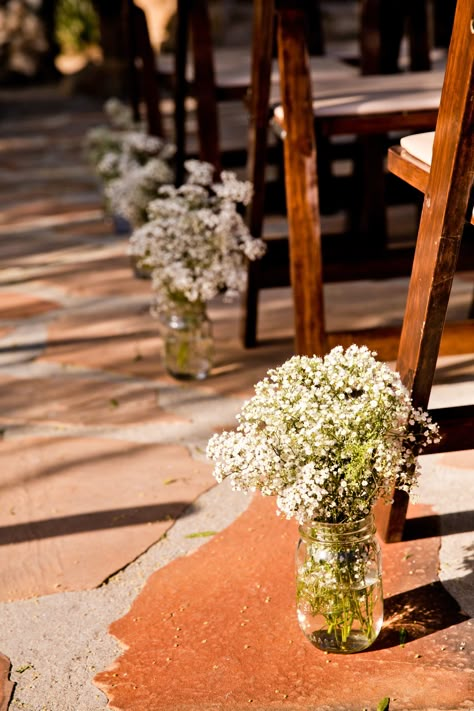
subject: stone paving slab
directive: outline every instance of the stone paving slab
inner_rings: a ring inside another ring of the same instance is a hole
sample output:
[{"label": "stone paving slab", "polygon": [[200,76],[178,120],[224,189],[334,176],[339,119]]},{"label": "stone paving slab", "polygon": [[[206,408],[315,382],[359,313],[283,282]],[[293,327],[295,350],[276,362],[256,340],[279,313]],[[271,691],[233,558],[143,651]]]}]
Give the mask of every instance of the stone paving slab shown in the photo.
[{"label": "stone paving slab", "polygon": [[[295,612],[294,553],[297,537],[296,524],[277,518],[273,501],[256,496],[250,507],[236,522],[187,559],[178,559],[152,576],[126,616],[111,625],[110,631],[126,649],[109,669],[96,675],[95,681],[109,698],[109,708],[119,711],[172,710],[208,711],[226,709],[305,709],[359,711],[363,708],[374,709],[380,699],[389,695],[395,708],[417,711],[424,709],[469,709],[474,707],[474,676],[467,656],[474,633],[455,602],[437,582],[438,536],[384,546],[385,626],[376,644],[362,655],[326,655],[310,645],[298,629]],[[411,516],[425,516],[431,512],[427,507],[412,507]],[[403,626],[408,632],[407,643],[401,646],[399,632]],[[463,638],[465,647],[460,648],[459,639]]]},{"label": "stone paving slab", "polygon": [[27,319],[59,308],[58,304],[49,300],[35,297],[27,294],[14,292],[3,293],[0,306],[0,320],[4,320]]},{"label": "stone paving slab", "polygon": [[173,520],[187,509],[199,494],[215,484],[208,463],[193,461],[185,447],[64,436],[53,438],[26,438],[3,441],[0,452],[2,464],[0,479],[2,506],[0,513],[0,539],[1,601],[17,600],[69,590],[83,590],[97,586],[143,552],[169,529]]},{"label": "stone paving slab", "polygon": [[[69,295],[74,296],[102,298],[100,297],[119,296],[124,297],[128,294],[133,297],[143,296],[143,312],[148,317],[148,306],[151,299],[151,293],[149,282],[134,279],[131,271],[129,259],[126,255],[126,241],[122,239],[118,245],[93,245],[88,248],[82,245],[75,251],[69,250],[56,265],[44,269],[37,277],[37,283],[46,288],[55,288],[59,287],[66,290]],[[147,318],[149,325],[156,323]]]},{"label": "stone paving slab", "polygon": [[190,420],[164,410],[159,405],[159,387],[156,383],[123,378],[114,380],[75,372],[47,371],[44,377],[29,377],[19,378],[0,376],[0,425],[47,425],[61,429],[65,429],[67,425],[100,426],[104,428],[131,425],[139,426],[152,423],[157,429],[163,424],[178,423],[185,424]]}]

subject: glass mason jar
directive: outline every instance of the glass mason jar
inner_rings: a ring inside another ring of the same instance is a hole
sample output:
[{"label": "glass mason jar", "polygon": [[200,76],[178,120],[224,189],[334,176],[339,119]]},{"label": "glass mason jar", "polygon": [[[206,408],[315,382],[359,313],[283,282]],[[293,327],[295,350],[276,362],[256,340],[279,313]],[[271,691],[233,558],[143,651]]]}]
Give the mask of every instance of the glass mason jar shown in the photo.
[{"label": "glass mason jar", "polygon": [[162,315],[164,350],[164,363],[167,370],[173,377],[183,380],[202,380],[208,376],[212,366],[214,347],[212,333],[212,325],[207,315],[206,304],[200,301],[191,302],[183,298],[178,300],[170,300],[166,312]]},{"label": "glass mason jar", "polygon": [[152,268],[142,264],[142,259],[135,255],[130,255],[130,262],[134,276],[141,279],[152,279]]},{"label": "glass mason jar", "polygon": [[115,234],[120,235],[127,235],[131,233],[132,227],[129,220],[121,215],[116,213],[112,213],[112,220]]},{"label": "glass mason jar", "polygon": [[379,634],[383,620],[383,597],[381,573],[381,551],[376,536],[373,516],[371,514],[357,522],[336,524],[313,522],[300,526],[300,537],[296,554],[297,614],[300,628],[311,643],[321,650],[333,653],[351,653],[360,651],[370,646]]}]

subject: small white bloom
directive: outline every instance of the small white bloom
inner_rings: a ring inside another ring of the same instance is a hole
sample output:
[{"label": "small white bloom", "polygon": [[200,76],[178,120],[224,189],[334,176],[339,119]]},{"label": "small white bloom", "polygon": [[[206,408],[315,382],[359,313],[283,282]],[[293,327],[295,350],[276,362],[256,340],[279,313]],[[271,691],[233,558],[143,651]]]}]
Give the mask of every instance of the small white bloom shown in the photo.
[{"label": "small white bloom", "polygon": [[[208,444],[207,455],[214,462],[220,479],[229,477],[232,485],[244,490],[257,487],[264,495],[276,495],[278,509],[288,518],[294,517],[301,523],[312,520],[341,522],[355,520],[368,513],[378,497],[390,502],[395,487],[410,491],[420,475],[416,457],[439,430],[433,423],[426,424],[426,413],[414,408],[398,374],[376,359],[376,354],[366,348],[353,345],[346,350],[338,346],[324,357],[295,356],[276,369],[269,371],[266,377],[255,386],[255,395],[244,404],[237,418],[237,433],[216,435]],[[234,455],[234,441],[239,443],[239,458]],[[243,452],[247,466],[240,466]]]},{"label": "small white bloom", "polygon": [[[189,176],[187,182],[177,188],[170,184],[161,185],[148,203],[146,229],[140,229],[132,234],[130,252],[139,258],[141,264],[152,270],[152,286],[155,297],[152,313],[157,315],[169,298],[184,297],[191,301],[207,301],[222,292],[228,300],[245,289],[247,274],[247,259],[255,259],[263,255],[265,246],[262,240],[252,238],[237,206],[249,197],[250,192],[249,184],[238,181],[234,174],[227,172],[221,174],[222,183],[213,182],[214,167],[210,164],[192,160],[185,163]],[[130,189],[131,176],[128,177],[126,195],[129,201],[135,196]]]}]

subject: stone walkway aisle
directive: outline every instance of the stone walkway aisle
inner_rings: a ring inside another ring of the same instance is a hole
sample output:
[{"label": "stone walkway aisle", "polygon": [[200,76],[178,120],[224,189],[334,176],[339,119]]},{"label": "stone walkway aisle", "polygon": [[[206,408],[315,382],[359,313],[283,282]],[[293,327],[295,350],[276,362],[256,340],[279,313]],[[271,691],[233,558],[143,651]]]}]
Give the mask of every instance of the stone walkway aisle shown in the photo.
[{"label": "stone walkway aisle", "polygon": [[[202,384],[182,385],[172,380],[161,367],[158,326],[148,314],[149,284],[133,278],[126,254],[127,238],[116,234],[102,212],[99,188],[80,151],[85,130],[103,120],[99,107],[83,99],[65,100],[47,88],[2,93],[5,109],[0,119],[0,430],[0,708],[33,711],[171,711],[237,709],[373,710],[384,695],[392,697],[391,709],[474,709],[472,662],[472,585],[468,485],[474,465],[473,452],[426,458],[420,502],[412,507],[407,541],[384,548],[387,625],[373,650],[353,658],[329,657],[313,649],[297,630],[293,602],[292,560],[297,534],[294,524],[276,518],[272,501],[244,497],[215,482],[203,452],[211,432],[234,425],[234,416],[258,379],[292,353],[291,297],[287,289],[262,296],[260,347],[246,352],[239,346],[239,306],[213,302],[210,313],[215,329],[217,361],[211,378]],[[435,395],[439,401],[473,399],[472,356],[448,360]],[[386,302],[393,309],[393,295],[405,287],[397,281]],[[361,284],[352,290],[352,310],[363,292]],[[457,295],[470,294],[471,284],[459,284]],[[400,646],[400,628],[408,630],[407,644]],[[368,310],[360,301],[361,319]],[[442,483],[451,476],[448,492]]]},{"label": "stone walkway aisle", "polygon": [[[81,144],[87,128],[104,120],[100,108],[85,100],[65,100],[46,89],[2,93],[7,111],[0,125],[1,185],[0,246],[0,426],[1,430],[0,585],[0,651],[10,656],[15,687],[12,708],[88,711],[105,707],[105,698],[91,682],[94,670],[113,657],[113,643],[107,639],[107,624],[125,611],[145,578],[157,563],[138,561],[138,572],[128,568],[119,579],[120,592],[111,593],[117,578],[109,579],[158,542],[184,512],[183,528],[167,557],[181,554],[204,542],[195,532],[223,527],[249,502],[226,492],[226,507],[191,506],[198,496],[216,484],[202,452],[211,433],[226,424],[232,426],[235,413],[257,379],[291,352],[291,323],[283,340],[269,345],[251,358],[240,353],[237,306],[216,305],[212,312],[220,352],[211,385],[182,386],[167,376],[160,363],[160,341],[157,325],[149,315],[150,284],[133,278],[127,255],[127,237],[116,235],[103,213],[97,181],[83,159]],[[104,641],[96,639],[98,626]],[[281,318],[281,307],[272,307]]]}]

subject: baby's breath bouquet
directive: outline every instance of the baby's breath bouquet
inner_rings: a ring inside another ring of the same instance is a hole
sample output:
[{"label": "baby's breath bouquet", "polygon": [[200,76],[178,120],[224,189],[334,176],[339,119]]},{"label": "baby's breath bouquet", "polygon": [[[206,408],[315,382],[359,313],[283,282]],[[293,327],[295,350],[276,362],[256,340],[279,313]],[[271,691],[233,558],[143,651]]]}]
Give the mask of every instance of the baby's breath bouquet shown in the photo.
[{"label": "baby's breath bouquet", "polygon": [[103,184],[107,209],[126,219],[135,227],[147,220],[146,209],[149,201],[156,196],[158,187],[164,183],[168,183],[174,177],[170,164],[176,147],[160,138],[146,134],[144,123],[134,122],[130,107],[122,103],[119,99],[111,98],[103,105],[108,123],[94,127],[87,132],[84,140],[86,156]]},{"label": "baby's breath bouquet", "polygon": [[130,240],[130,253],[153,272],[153,289],[156,301],[155,311],[167,306],[170,299],[187,300],[191,302],[206,302],[224,290],[227,298],[232,298],[244,289],[246,282],[246,259],[255,259],[261,256],[265,249],[263,241],[252,237],[238,209],[238,205],[247,205],[252,195],[252,185],[247,181],[239,181],[233,172],[223,171],[218,182],[213,181],[214,168],[211,164],[195,160],[187,160],[184,165],[189,174],[186,183],[177,188],[172,185],[163,185],[158,191],[158,195],[148,206],[148,221],[133,233]]},{"label": "baby's breath bouquet", "polygon": [[129,252],[138,262],[138,268],[151,271],[154,300],[151,313],[162,320],[165,330],[164,344],[166,368],[176,377],[206,377],[212,360],[211,333],[205,309],[207,302],[221,292],[228,300],[245,289],[247,274],[247,259],[256,259],[264,253],[264,245],[261,240],[252,238],[239,211],[239,206],[248,204],[252,194],[252,184],[237,179],[234,173],[223,171],[218,182],[213,180],[214,169],[211,164],[191,159],[184,164],[188,173],[187,182],[178,188],[170,184],[159,187],[157,197],[148,204],[148,220],[131,234]]},{"label": "baby's breath bouquet", "polygon": [[134,122],[131,108],[115,97],[111,97],[105,103],[103,107],[107,122],[94,126],[87,131],[84,140],[84,151],[87,159],[101,178],[108,179],[108,171],[103,175],[100,166],[104,157],[109,156],[106,162],[111,161],[110,156],[118,156],[122,151],[123,136],[128,132],[144,133],[144,125]]},{"label": "baby's breath bouquet", "polygon": [[173,179],[173,172],[170,164],[170,160],[174,154],[174,146],[165,142],[159,138],[138,133],[129,132],[124,136],[121,154],[106,154],[99,165],[99,169],[103,174],[107,172],[110,176],[105,188],[105,195],[114,212],[128,220],[133,229],[144,224],[148,218],[147,211],[149,203],[156,197],[159,187]]},{"label": "baby's breath bouquet", "polygon": [[[297,577],[298,613],[301,626],[311,641],[329,651],[355,651],[369,645],[377,635],[381,622],[374,622],[374,615],[381,605],[381,587],[377,580],[377,552],[367,544],[355,548],[347,543],[356,532],[373,530],[372,507],[379,498],[390,502],[395,487],[409,492],[419,476],[417,457],[428,444],[438,439],[438,429],[427,414],[414,406],[398,374],[376,358],[367,348],[353,345],[346,350],[337,346],[325,358],[294,356],[256,385],[254,397],[245,403],[239,415],[237,430],[214,435],[208,443],[207,454],[215,463],[215,476],[219,482],[228,477],[236,490],[259,490],[265,495],[276,495],[278,512],[301,523],[304,554],[299,560]],[[342,530],[345,537],[342,544],[339,535]]]}]

